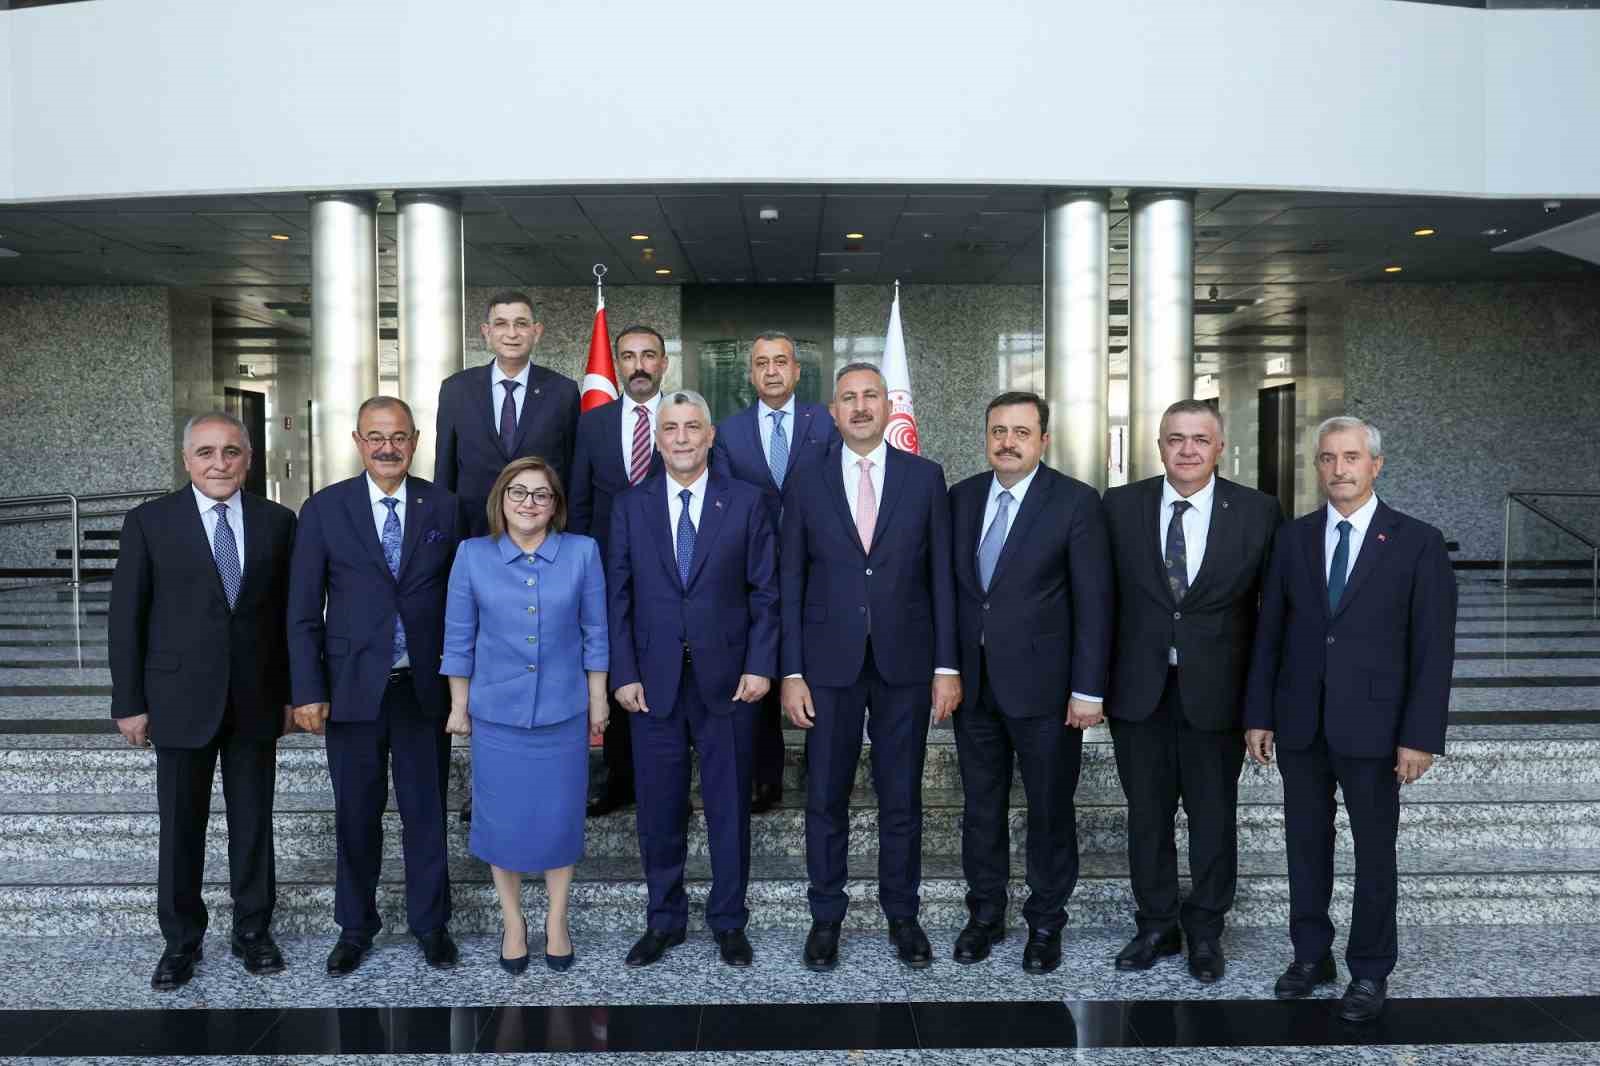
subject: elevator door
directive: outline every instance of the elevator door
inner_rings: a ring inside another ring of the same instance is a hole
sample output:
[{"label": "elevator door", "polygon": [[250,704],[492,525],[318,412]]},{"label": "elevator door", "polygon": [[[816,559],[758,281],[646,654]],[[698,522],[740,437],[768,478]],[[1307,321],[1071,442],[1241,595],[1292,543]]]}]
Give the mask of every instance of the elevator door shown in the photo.
[{"label": "elevator door", "polygon": [[1295,404],[1295,385],[1291,384],[1260,389],[1258,393],[1259,412],[1258,421],[1258,489],[1276,497],[1285,516],[1290,518],[1294,500]]},{"label": "elevator door", "polygon": [[224,390],[224,402],[225,410],[243,422],[249,434],[254,455],[244,485],[245,490],[262,496],[266,496],[266,484],[268,457],[265,416],[265,394],[226,386]]}]

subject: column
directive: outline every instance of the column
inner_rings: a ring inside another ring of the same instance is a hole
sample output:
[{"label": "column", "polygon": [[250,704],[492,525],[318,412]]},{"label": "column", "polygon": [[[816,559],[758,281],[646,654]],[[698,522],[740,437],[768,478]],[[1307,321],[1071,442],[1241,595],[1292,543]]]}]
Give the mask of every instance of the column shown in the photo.
[{"label": "column", "polygon": [[312,245],[312,376],[313,492],[362,471],[361,456],[351,440],[360,403],[378,392],[379,358],[376,198],[369,193],[334,193],[309,196]]},{"label": "column", "polygon": [[1044,340],[1046,396],[1052,412],[1047,462],[1054,468],[1104,491],[1107,482],[1108,276],[1108,193],[1102,189],[1050,193],[1046,203],[1044,246]]},{"label": "column", "polygon": [[429,192],[397,193],[399,286],[399,381],[401,397],[412,407],[421,436],[412,469],[420,476],[433,478],[437,400],[441,381],[464,367],[464,283],[462,222],[459,197]]},{"label": "column", "polygon": [[1157,442],[1160,419],[1167,405],[1193,396],[1193,193],[1179,191],[1149,191],[1130,195],[1129,392],[1129,480],[1133,481],[1162,473]]}]

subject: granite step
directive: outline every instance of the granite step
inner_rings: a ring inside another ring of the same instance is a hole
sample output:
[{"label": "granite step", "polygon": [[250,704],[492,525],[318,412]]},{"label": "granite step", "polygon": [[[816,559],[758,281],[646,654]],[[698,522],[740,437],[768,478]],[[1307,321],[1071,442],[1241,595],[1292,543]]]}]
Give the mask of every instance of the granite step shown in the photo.
[{"label": "granite step", "polygon": [[[1401,925],[1501,925],[1581,923],[1591,921],[1600,897],[1600,850],[1401,851],[1398,914]],[[6,864],[0,883],[0,936],[155,935],[155,862],[135,862],[50,861]],[[635,858],[590,858],[579,865],[573,891],[572,928],[584,932],[642,928],[647,893]],[[334,934],[332,859],[282,860],[277,865],[278,898],[273,928],[281,934]],[[810,925],[803,858],[770,857],[753,860],[748,897],[752,928],[793,930],[799,937]],[[1075,926],[1129,926],[1134,907],[1122,853],[1084,853],[1069,918]],[[1237,900],[1230,920],[1236,925],[1283,927],[1288,917],[1288,886],[1283,855],[1242,854]],[[458,933],[491,933],[499,928],[499,913],[487,867],[473,859],[452,863],[452,929]],[[965,921],[965,884],[957,856],[931,854],[924,857],[921,918],[929,928],[957,928]],[[849,927],[875,929],[885,924],[877,906],[876,855],[862,854],[851,858]],[[385,862],[378,902],[387,930],[405,929],[403,878],[398,861]],[[214,929],[228,929],[230,918],[225,864],[208,863],[205,896]],[[691,858],[685,869],[691,928],[701,929],[710,874],[707,859]],[[1341,927],[1348,923],[1354,856],[1338,852],[1332,914]],[[1011,922],[1018,922],[1025,893],[1021,860],[1013,860]],[[526,893],[530,914],[544,909],[542,885],[534,879]]]}]

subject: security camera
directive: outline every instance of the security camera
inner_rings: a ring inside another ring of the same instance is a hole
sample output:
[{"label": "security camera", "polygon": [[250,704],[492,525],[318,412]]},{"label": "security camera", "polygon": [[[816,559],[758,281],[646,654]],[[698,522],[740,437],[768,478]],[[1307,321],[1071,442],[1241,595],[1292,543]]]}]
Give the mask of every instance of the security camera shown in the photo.
[{"label": "security camera", "polygon": [[780,218],[779,210],[775,207],[771,206],[764,206],[759,209],[759,218],[762,223],[769,224],[776,224]]},{"label": "security camera", "polygon": [[1548,200],[1543,202],[1542,206],[1545,213],[1549,214],[1559,211],[1563,206],[1561,201],[1557,200]]}]

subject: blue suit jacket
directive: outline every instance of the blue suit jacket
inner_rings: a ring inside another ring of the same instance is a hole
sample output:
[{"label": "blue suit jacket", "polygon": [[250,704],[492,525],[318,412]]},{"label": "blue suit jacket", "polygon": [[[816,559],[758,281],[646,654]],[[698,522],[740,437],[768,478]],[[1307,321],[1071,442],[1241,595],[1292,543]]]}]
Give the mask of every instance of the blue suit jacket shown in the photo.
[{"label": "blue suit jacket", "polygon": [[1276,743],[1293,751],[1313,743],[1320,721],[1330,750],[1352,757],[1392,757],[1397,746],[1443,753],[1454,656],[1456,585],[1440,530],[1379,503],[1336,611],[1328,611],[1325,550],[1326,507],[1279,527],[1267,576],[1247,690],[1244,727],[1276,730]]},{"label": "blue suit jacket", "polygon": [[610,596],[611,668],[609,682],[612,689],[642,681],[651,715],[666,716],[673,712],[681,676],[684,644],[690,646],[701,697],[710,711],[727,713],[738,706],[731,700],[743,673],[775,679],[780,635],[776,539],[761,492],[754,487],[713,471],[708,481],[687,585],[680,581],[666,495],[678,486],[663,474],[653,475],[619,499],[613,512],[607,585]]},{"label": "blue suit jacket", "polygon": [[435,482],[443,489],[458,496],[467,510],[470,529],[480,534],[487,530],[486,498],[496,479],[509,460],[537,454],[555,467],[565,487],[571,472],[580,402],[577,386],[571,379],[541,366],[531,365],[514,447],[509,453],[505,450],[491,399],[491,363],[457,372],[441,382],[437,415]]},{"label": "blue suit jacket", "polygon": [[769,515],[775,530],[797,470],[812,466],[824,456],[832,443],[841,439],[826,406],[796,402],[793,423],[784,427],[791,443],[783,490],[774,482],[762,444],[758,421],[769,410],[759,400],[754,404],[725,418],[718,425],[711,463],[713,469],[762,489],[769,507]]},{"label": "blue suit jacket", "polygon": [[[579,418],[572,476],[569,488],[568,530],[595,538],[599,543],[603,560],[609,560],[608,540],[612,524],[612,512],[615,499],[632,487],[621,451],[621,423],[623,402],[616,400],[586,412]],[[659,474],[663,469],[660,453],[653,450],[648,477]]]},{"label": "blue suit jacket", "polygon": [[1003,714],[1019,717],[1054,714],[1064,718],[1069,693],[1104,696],[1112,644],[1114,573],[1101,499],[1091,487],[1041,464],[1012,522],[987,593],[978,581],[977,554],[993,473],[987,472],[967,479],[950,489],[964,710],[975,708],[980,695],[979,655],[987,652],[989,677]]},{"label": "blue suit jacket", "polygon": [[456,497],[419,478],[409,477],[399,579],[389,573],[375,524],[365,473],[318,491],[304,504],[291,562],[288,607],[289,667],[293,705],[331,701],[330,716],[335,721],[371,721],[378,715],[393,662],[392,644],[397,614],[404,621],[408,651],[418,701],[426,713],[444,717],[450,708],[447,684],[439,675],[449,574],[458,543],[466,536],[465,516]]},{"label": "blue suit jacket", "polygon": [[812,468],[799,470],[787,501],[780,538],[780,579],[783,634],[781,674],[803,674],[809,684],[836,687],[852,685],[861,674],[869,631],[876,668],[885,682],[896,685],[931,683],[935,668],[959,669],[948,499],[942,468],[937,463],[888,447],[882,498],[870,550],[864,551],[848,506],[841,469],[842,442],[835,442]]}]

